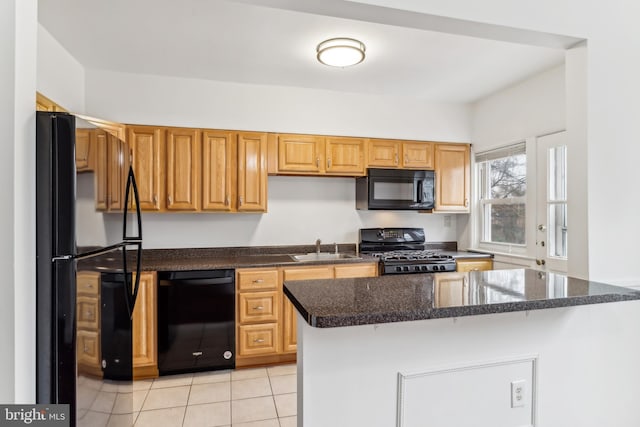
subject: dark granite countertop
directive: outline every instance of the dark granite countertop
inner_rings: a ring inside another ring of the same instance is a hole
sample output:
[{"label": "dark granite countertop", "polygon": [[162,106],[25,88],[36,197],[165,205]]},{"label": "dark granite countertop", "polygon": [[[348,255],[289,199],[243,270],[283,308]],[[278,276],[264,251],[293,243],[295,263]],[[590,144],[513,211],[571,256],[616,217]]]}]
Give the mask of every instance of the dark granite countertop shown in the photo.
[{"label": "dark granite countertop", "polygon": [[497,270],[460,273],[388,275],[372,278],[290,281],[284,283],[284,292],[304,318],[311,326],[324,328],[455,317],[542,309],[633,300],[640,300],[640,291],[549,273],[526,269],[512,270]]},{"label": "dark granite countertop", "polygon": [[[289,266],[300,266],[324,264],[377,262],[376,258],[364,255],[354,258],[328,259],[308,261],[297,261],[289,255],[296,254],[305,254],[315,252],[315,246],[299,245],[297,246],[278,246],[206,248],[164,249],[152,249],[144,250],[141,265],[142,271],[177,271],[227,269],[242,268]],[[80,261],[78,269],[94,270],[104,272],[122,272],[122,260],[120,255],[110,254]],[[355,255],[355,244],[338,244],[339,253]],[[129,268],[135,267],[135,252],[127,252]],[[333,253],[335,249],[334,245],[321,245],[321,252]]]}]

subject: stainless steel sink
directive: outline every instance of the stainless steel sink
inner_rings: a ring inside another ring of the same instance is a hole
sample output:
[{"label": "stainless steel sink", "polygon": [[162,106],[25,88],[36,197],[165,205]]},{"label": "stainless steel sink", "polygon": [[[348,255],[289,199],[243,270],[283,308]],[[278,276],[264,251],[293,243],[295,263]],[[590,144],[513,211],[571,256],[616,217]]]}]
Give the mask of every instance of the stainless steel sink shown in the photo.
[{"label": "stainless steel sink", "polygon": [[322,252],[318,253],[314,252],[301,255],[291,255],[292,258],[297,261],[314,261],[329,260],[352,259],[360,259],[358,255],[343,253],[338,253]]}]

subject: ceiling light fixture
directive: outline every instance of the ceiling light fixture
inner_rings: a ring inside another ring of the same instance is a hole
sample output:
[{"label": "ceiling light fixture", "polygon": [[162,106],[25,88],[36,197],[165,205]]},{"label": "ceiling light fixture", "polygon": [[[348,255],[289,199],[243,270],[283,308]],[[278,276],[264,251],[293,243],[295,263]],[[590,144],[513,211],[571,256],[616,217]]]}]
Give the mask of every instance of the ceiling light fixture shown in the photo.
[{"label": "ceiling light fixture", "polygon": [[316,47],[318,61],[328,66],[341,67],[346,67],[358,64],[364,60],[365,56],[365,45],[361,42],[355,39],[349,38],[332,38],[322,42]]}]

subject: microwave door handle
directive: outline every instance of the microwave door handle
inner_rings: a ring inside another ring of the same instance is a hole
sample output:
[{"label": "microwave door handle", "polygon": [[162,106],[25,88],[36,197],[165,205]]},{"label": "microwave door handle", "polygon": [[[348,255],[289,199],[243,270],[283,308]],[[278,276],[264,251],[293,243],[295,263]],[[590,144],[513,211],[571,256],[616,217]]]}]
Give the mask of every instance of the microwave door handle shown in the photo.
[{"label": "microwave door handle", "polygon": [[417,202],[420,204],[424,203],[423,202],[423,182],[422,180],[418,180],[417,183]]}]

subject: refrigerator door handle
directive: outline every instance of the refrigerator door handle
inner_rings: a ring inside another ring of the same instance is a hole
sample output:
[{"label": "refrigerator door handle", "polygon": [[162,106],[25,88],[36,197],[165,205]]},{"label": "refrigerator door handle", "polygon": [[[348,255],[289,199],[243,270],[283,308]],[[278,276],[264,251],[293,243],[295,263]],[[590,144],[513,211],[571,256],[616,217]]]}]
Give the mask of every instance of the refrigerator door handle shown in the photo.
[{"label": "refrigerator door handle", "polygon": [[[132,166],[130,166],[128,171],[126,188],[125,193],[125,200],[123,216],[123,241],[128,242],[142,242],[142,227],[141,212],[139,200],[139,194],[134,172]],[[137,231],[137,236],[127,236],[127,225],[128,203],[131,190],[133,191],[133,194],[136,211]]]}]

